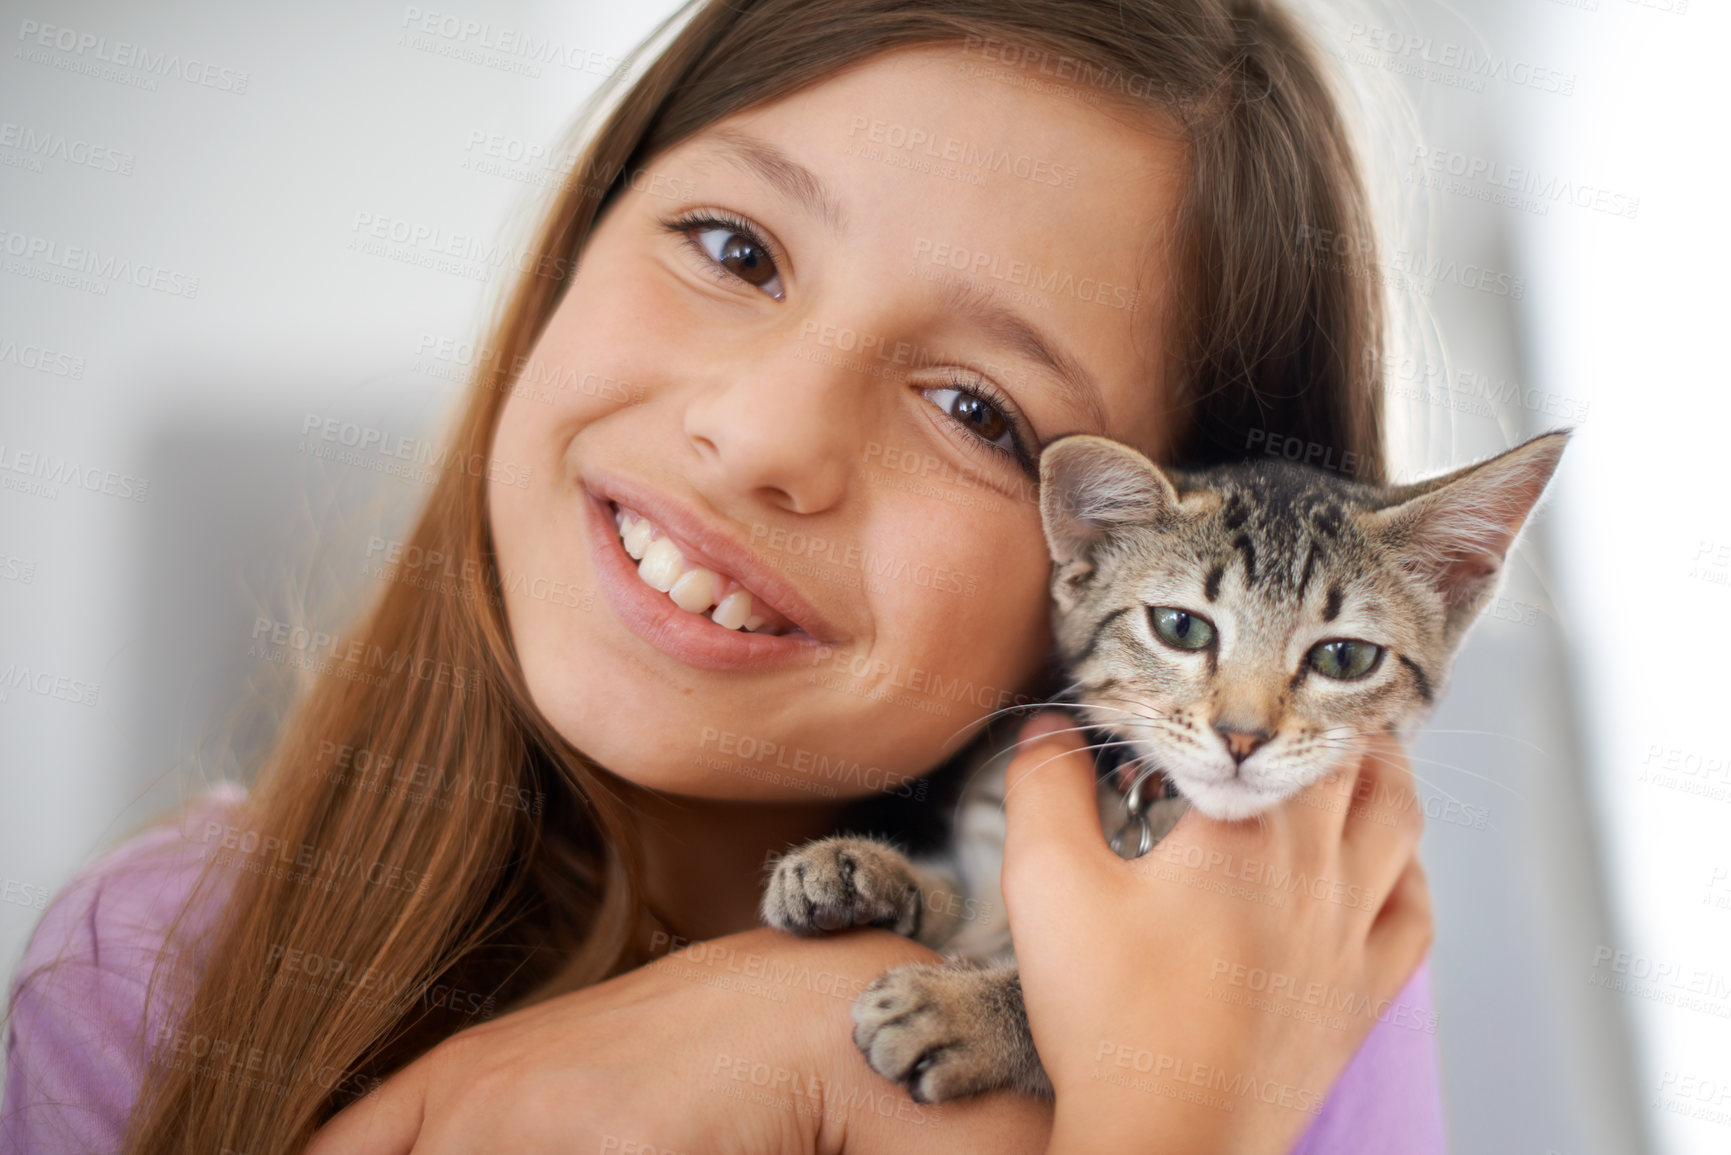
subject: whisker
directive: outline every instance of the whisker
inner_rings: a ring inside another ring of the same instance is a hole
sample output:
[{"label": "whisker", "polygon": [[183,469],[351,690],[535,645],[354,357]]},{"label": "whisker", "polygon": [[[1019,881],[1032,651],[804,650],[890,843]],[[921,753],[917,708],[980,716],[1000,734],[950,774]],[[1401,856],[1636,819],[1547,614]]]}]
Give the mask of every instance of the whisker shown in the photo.
[{"label": "whisker", "polygon": [[[991,763],[1013,750],[1019,753],[1023,742],[1019,740],[1010,747],[1005,748],[973,770],[958,797],[954,812],[958,814],[966,801],[967,789],[972,784],[974,777],[986,771]],[[1135,745],[1134,741],[1129,739],[1109,739],[1103,741],[1087,743],[1079,748],[1080,752],[1091,753],[1110,748]],[[1052,733],[1069,733],[1086,731],[1093,728],[1079,726],[1048,732]],[[1049,736],[1044,734],[1039,737]]]},{"label": "whisker", "polygon": [[[1421,729],[1420,734],[1429,734],[1463,736],[1478,736],[1502,738],[1525,746],[1534,752],[1542,754],[1546,753],[1543,748],[1530,741],[1508,733],[1484,730],[1464,729],[1436,729],[1427,726]],[[1361,734],[1385,733],[1399,736],[1401,732],[1394,728],[1374,728],[1357,731]]]},{"label": "whisker", "polygon": [[[1070,752],[1065,752],[1056,754],[1043,760],[1027,772],[1024,777],[1028,777],[1050,762],[1066,756]],[[1007,808],[1007,798],[1013,787],[1007,783],[1005,791],[1005,803]]]},{"label": "whisker", "polygon": [[1000,716],[1013,714],[1018,711],[1026,711],[1032,714],[1054,703],[1023,703],[993,710],[980,718],[962,725],[953,730],[947,735],[939,746],[940,750],[947,749],[956,737],[971,727],[977,727],[982,730],[986,728]]},{"label": "whisker", "polygon": [[[1435,759],[1413,756],[1409,754],[1407,761],[1433,767],[1453,770],[1505,790],[1515,797],[1525,800],[1526,794],[1493,777],[1479,773],[1451,763]],[[1414,780],[1431,787],[1452,801],[1462,802],[1437,783],[1414,772]],[[1329,742],[1333,749],[1350,749],[1350,742],[1335,743]],[[1373,755],[1386,764],[1378,755]]]},{"label": "whisker", "polygon": [[1081,689],[1079,680],[1070,682],[1056,691],[1049,700],[1042,702],[1020,703],[996,709],[951,731],[940,744],[940,749],[946,749],[958,735],[972,727],[978,726],[982,728],[998,718],[1020,712],[1035,713],[1043,709],[1065,706],[1079,708],[1085,705],[1100,709],[1117,709],[1125,713],[1136,713],[1107,703],[1092,701],[1084,704],[1076,697]]},{"label": "whisker", "polygon": [[[1038,737],[1043,738],[1056,734],[1087,732],[1098,729],[1091,726],[1075,726],[1045,732]],[[1132,739],[1115,738],[1099,743],[1084,745],[1084,749],[1104,748],[1106,746],[1134,744]],[[1014,749],[1018,751],[1022,748],[1024,740],[1017,738],[1007,749]]]},{"label": "whisker", "polygon": [[[1161,711],[1153,707],[1146,707],[1155,712],[1151,714],[1138,710],[1115,705],[1109,702],[1095,701],[1089,701],[1088,706],[1093,709],[1112,710],[1135,717],[1148,718],[1168,718],[1173,715],[1167,711]],[[1137,705],[1145,705],[1138,702]]]},{"label": "whisker", "polygon": [[1506,791],[1515,797],[1524,799],[1527,795],[1512,786],[1496,778],[1441,760],[1419,757],[1408,755],[1409,761],[1433,768],[1450,770],[1484,782]]},{"label": "whisker", "polygon": [[1151,755],[1143,754],[1125,764],[1135,767],[1139,767],[1132,779],[1131,790],[1142,784],[1155,775],[1164,773],[1163,768],[1153,762]]}]

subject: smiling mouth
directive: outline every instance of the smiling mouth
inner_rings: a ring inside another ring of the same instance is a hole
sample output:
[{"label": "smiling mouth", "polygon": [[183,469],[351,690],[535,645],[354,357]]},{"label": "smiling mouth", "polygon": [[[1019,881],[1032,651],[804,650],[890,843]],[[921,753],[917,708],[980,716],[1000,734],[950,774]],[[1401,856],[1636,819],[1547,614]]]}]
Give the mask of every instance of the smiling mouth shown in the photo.
[{"label": "smiling mouth", "polygon": [[728,574],[688,562],[677,544],[648,518],[612,501],[610,505],[625,554],[638,562],[637,575],[643,583],[664,594],[680,609],[729,630],[775,636],[806,633]]}]

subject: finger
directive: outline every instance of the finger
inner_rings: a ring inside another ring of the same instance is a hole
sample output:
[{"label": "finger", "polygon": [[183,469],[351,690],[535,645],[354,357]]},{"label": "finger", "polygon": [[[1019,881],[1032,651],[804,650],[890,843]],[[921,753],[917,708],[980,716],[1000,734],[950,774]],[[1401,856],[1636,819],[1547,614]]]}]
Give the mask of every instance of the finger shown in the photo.
[{"label": "finger", "polygon": [[1332,870],[1338,866],[1338,852],[1347,820],[1362,784],[1361,778],[1365,763],[1365,752],[1376,735],[1365,735],[1344,743],[1330,773],[1297,793],[1280,808],[1279,817],[1291,830],[1299,846],[1311,847],[1323,860],[1315,865],[1318,870]]},{"label": "finger", "polygon": [[319,1130],[305,1150],[305,1155],[408,1155],[418,1139],[423,1122],[429,1065],[416,1061],[337,1114],[328,1124]]},{"label": "finger", "polygon": [[1022,726],[1017,751],[1006,770],[1006,859],[1013,843],[1020,853],[1056,852],[1061,857],[1107,851],[1099,820],[1095,764],[1075,730],[1076,722],[1065,712],[1046,709]]},{"label": "finger", "polygon": [[1367,986],[1378,1001],[1394,998],[1407,984],[1428,952],[1434,937],[1433,909],[1427,879],[1416,854],[1408,862],[1371,925],[1365,948]]},{"label": "finger", "polygon": [[1340,843],[1340,870],[1348,880],[1369,889],[1375,901],[1365,906],[1373,915],[1381,906],[1414,857],[1423,831],[1423,817],[1407,756],[1393,736],[1385,733],[1369,735],[1352,803],[1346,815]]},{"label": "finger", "polygon": [[1301,790],[1280,808],[1280,817],[1288,825],[1299,845],[1313,847],[1330,862],[1335,861],[1343,831],[1358,783],[1362,756],[1360,744],[1355,743],[1341,759],[1340,763],[1331,773]]},{"label": "finger", "polygon": [[1354,808],[1349,812],[1347,838],[1362,837],[1374,827],[1397,830],[1414,839],[1422,832],[1422,812],[1419,806],[1410,759],[1393,734],[1384,732],[1366,735],[1354,797]]}]

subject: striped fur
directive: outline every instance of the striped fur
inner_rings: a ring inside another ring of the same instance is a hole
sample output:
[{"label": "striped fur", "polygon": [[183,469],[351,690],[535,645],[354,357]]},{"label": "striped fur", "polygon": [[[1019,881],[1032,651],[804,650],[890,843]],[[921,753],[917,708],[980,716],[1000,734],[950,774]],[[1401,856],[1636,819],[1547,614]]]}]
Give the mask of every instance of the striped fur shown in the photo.
[{"label": "striped fur", "polygon": [[[1435,704],[1462,638],[1494,585],[1508,551],[1559,461],[1568,433],[1543,435],[1485,462],[1415,485],[1384,488],[1273,458],[1192,471],[1158,467],[1132,448],[1089,434],[1060,438],[1042,456],[1042,515],[1053,564],[1054,630],[1086,721],[1132,743],[1143,764],[1163,771],[1187,800],[1213,818],[1248,818],[1326,775],[1365,731],[1409,729]],[[1313,646],[1335,639],[1356,639],[1384,647],[1380,662],[1359,681],[1330,680],[1306,663]],[[1156,605],[1184,609],[1213,623],[1216,643],[1204,651],[1181,651],[1159,640],[1148,615]],[[1229,736],[1256,747],[1240,763],[1229,752]]]}]

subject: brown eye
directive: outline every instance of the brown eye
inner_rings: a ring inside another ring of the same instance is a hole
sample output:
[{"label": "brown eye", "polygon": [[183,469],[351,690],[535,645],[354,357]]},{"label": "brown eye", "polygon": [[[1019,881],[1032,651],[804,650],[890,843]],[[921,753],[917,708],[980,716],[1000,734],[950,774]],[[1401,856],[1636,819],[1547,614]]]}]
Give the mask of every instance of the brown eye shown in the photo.
[{"label": "brown eye", "polygon": [[736,277],[779,298],[781,291],[778,271],[767,249],[754,238],[732,227],[717,223],[712,227],[694,228],[695,239],[710,258]]},{"label": "brown eye", "polygon": [[775,274],[775,269],[767,254],[750,240],[737,234],[731,234],[726,242],[718,259],[723,265],[749,283],[760,286],[770,280]]},{"label": "brown eye", "polygon": [[970,427],[987,441],[995,441],[1008,431],[1009,425],[995,407],[982,398],[962,394],[950,411],[951,415]]},{"label": "brown eye", "polygon": [[943,412],[996,450],[1013,455],[1016,451],[1013,426],[1001,407],[988,398],[964,388],[945,386],[928,388],[922,391]]}]

